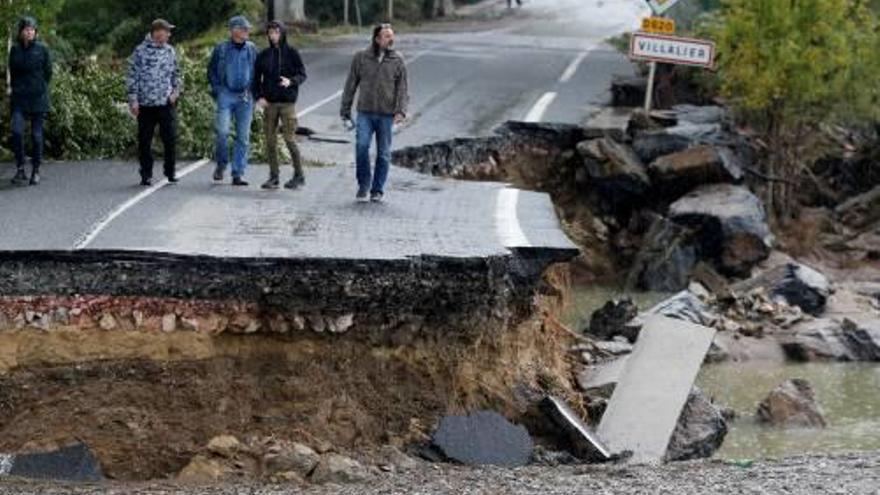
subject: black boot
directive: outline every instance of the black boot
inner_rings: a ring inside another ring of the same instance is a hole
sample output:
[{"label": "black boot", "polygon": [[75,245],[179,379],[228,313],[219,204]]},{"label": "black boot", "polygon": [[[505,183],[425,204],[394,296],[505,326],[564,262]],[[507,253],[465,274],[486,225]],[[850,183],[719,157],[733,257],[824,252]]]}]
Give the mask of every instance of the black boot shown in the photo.
[{"label": "black boot", "polygon": [[249,183],[240,177],[233,177],[232,181],[232,185],[235,186],[247,186],[250,184]]},{"label": "black boot", "polygon": [[261,187],[263,189],[267,189],[274,190],[279,188],[279,178],[277,174],[271,174],[267,181],[262,184]]},{"label": "black boot", "polygon": [[41,179],[39,172],[39,167],[34,167],[32,171],[31,176],[29,181],[29,185],[34,186],[39,184]]},{"label": "black boot", "polygon": [[27,183],[28,179],[24,169],[24,167],[18,167],[15,175],[10,182],[14,185],[23,185]]},{"label": "black boot", "polygon": [[293,175],[295,176],[284,184],[284,188],[293,190],[297,189],[305,184],[305,180],[304,176],[300,175]]}]

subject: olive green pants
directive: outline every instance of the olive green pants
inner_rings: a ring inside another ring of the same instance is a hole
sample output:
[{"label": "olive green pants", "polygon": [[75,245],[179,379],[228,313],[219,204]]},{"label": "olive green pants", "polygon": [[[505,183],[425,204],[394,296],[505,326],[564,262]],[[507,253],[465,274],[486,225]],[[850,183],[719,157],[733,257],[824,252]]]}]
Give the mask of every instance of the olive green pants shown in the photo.
[{"label": "olive green pants", "polygon": [[295,135],[297,127],[295,104],[291,103],[269,103],[264,112],[264,128],[266,135],[267,156],[272,176],[278,177],[280,171],[279,167],[277,143],[278,125],[280,119],[284,141],[290,154],[293,167],[297,176],[303,176],[301,155],[295,140]]}]

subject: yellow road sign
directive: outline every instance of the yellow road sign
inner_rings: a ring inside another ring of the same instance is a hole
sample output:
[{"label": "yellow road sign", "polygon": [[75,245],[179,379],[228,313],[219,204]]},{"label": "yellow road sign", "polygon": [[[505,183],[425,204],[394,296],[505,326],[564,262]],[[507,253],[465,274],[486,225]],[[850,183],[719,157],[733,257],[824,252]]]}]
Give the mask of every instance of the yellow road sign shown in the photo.
[{"label": "yellow road sign", "polygon": [[676,28],[674,20],[668,18],[658,17],[649,17],[642,20],[642,24],[641,31],[653,34],[661,34],[670,35],[675,34]]}]

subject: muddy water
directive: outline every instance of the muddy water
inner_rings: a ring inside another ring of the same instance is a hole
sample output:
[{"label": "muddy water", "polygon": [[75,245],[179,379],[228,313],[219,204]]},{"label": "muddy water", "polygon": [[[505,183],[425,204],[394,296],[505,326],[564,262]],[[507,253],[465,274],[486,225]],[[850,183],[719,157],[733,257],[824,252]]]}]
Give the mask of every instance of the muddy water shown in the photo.
[{"label": "muddy water", "polygon": [[641,311],[651,307],[672,295],[667,293],[628,291],[619,287],[595,285],[591,286],[576,286],[572,288],[571,302],[562,316],[562,321],[573,330],[580,331],[588,326],[592,313],[603,306],[607,301],[617,298],[630,297]]},{"label": "muddy water", "polygon": [[[736,410],[739,417],[732,426],[723,446],[716,456],[722,458],[765,458],[810,453],[830,453],[880,449],[880,364],[844,363],[821,363],[791,364],[749,362],[745,363],[726,363],[704,366],[697,383],[718,402]],[[804,378],[813,385],[818,400],[826,415],[828,427],[824,429],[780,429],[762,426],[754,422],[754,412],[767,393],[780,383],[791,378]]]}]

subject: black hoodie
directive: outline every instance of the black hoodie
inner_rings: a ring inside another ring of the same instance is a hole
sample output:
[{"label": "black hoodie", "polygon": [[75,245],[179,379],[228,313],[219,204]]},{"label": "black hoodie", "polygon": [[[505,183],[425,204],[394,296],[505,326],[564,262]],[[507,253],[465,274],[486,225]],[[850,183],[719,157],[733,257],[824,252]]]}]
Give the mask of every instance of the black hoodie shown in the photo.
[{"label": "black hoodie", "polygon": [[[296,103],[298,95],[298,88],[307,78],[304,65],[298,51],[287,43],[286,33],[282,25],[272,24],[281,30],[281,37],[277,46],[270,46],[259,53],[255,63],[255,71],[252,89],[255,100],[264,98],[271,103]],[[285,88],[280,85],[281,76],[291,79],[291,85]]]}]

